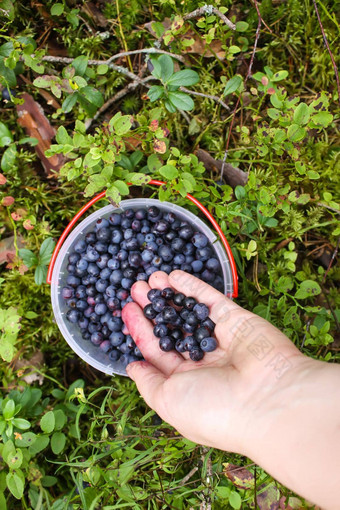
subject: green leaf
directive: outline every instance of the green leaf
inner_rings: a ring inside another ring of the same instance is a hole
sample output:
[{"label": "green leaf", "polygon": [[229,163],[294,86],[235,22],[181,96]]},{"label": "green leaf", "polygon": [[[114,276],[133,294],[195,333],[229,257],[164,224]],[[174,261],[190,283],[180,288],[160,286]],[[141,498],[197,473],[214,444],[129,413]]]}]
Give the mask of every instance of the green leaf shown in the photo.
[{"label": "green leaf", "polygon": [[24,483],[17,473],[13,473],[11,472],[7,474],[6,479],[7,486],[10,491],[15,498],[17,499],[21,499],[23,495],[24,487]]},{"label": "green leaf", "polygon": [[12,456],[15,455],[16,450],[12,440],[8,440],[3,446],[1,455],[4,461],[7,463],[7,459]]},{"label": "green leaf", "polygon": [[4,147],[10,144],[13,140],[12,134],[4,123],[0,122],[0,147]]},{"label": "green leaf", "polygon": [[16,76],[15,72],[4,65],[4,61],[3,57],[2,60],[0,57],[0,77],[2,77],[5,82],[6,85],[10,87],[16,87],[17,83]]},{"label": "green leaf", "polygon": [[161,70],[160,78],[165,82],[167,82],[167,81],[173,73],[174,71],[174,66],[173,61],[171,57],[167,55],[161,55],[158,59],[158,63],[160,64]]},{"label": "green leaf", "polygon": [[1,159],[1,169],[6,172],[10,172],[13,168],[15,165],[15,163],[17,155],[17,148],[15,144],[12,144],[5,150]]},{"label": "green leaf", "polygon": [[82,77],[84,75],[87,68],[88,62],[88,57],[84,56],[86,55],[82,55],[78,57],[73,60],[72,65],[73,66],[75,70],[75,74]]},{"label": "green leaf", "polygon": [[23,434],[22,435],[21,439],[19,438],[15,439],[15,445],[19,447],[28,447],[34,444],[35,441],[37,436],[32,432],[27,432]]},{"label": "green leaf", "polygon": [[41,483],[43,487],[50,487],[54,485],[58,482],[58,478],[57,478],[53,476],[43,476],[41,479]]},{"label": "green leaf", "polygon": [[113,184],[119,191],[121,195],[128,195],[129,193],[129,188],[126,183],[120,180],[116,180]]},{"label": "green leaf", "polygon": [[15,12],[13,3],[9,0],[1,0],[0,3],[0,17],[6,18],[8,20],[13,21],[15,16]]},{"label": "green leaf", "polygon": [[168,100],[164,100],[164,104],[167,110],[171,113],[175,113],[177,110],[176,106],[174,106],[172,102],[167,99]]},{"label": "green leaf", "polygon": [[301,127],[297,124],[293,124],[291,125],[290,125],[287,131],[287,133],[288,139],[292,142],[298,142],[302,140],[306,135],[307,134],[306,129]]},{"label": "green leaf", "polygon": [[172,105],[176,108],[186,111],[192,110],[194,107],[194,103],[190,96],[189,95],[184,93],[185,92],[181,92],[175,91],[177,92],[169,92],[168,97],[168,99],[171,105]]},{"label": "green leaf", "polygon": [[153,154],[149,156],[147,160],[147,166],[149,170],[153,173],[157,171],[161,167],[163,163],[160,157],[156,154]]},{"label": "green leaf", "polygon": [[228,95],[234,92],[239,88],[243,81],[243,78],[239,75],[235,75],[234,77],[227,81],[226,86],[223,94],[226,95]]},{"label": "green leaf", "polygon": [[64,449],[66,441],[66,437],[64,433],[60,432],[56,432],[52,435],[51,442],[51,447],[54,454],[58,454]]},{"label": "green leaf", "polygon": [[48,265],[50,261],[55,245],[54,239],[50,237],[44,240],[40,248],[39,255],[39,260],[40,264]]},{"label": "green leaf", "polygon": [[173,74],[167,79],[167,83],[168,85],[180,87],[181,86],[190,86],[195,84],[199,81],[199,77],[198,73],[190,69],[186,69],[177,72]]},{"label": "green leaf", "polygon": [[112,202],[118,206],[119,203],[121,198],[119,191],[114,185],[110,186],[109,186],[106,191],[106,197],[111,199]]},{"label": "green leaf", "polygon": [[114,118],[115,120],[111,123],[111,120],[110,123],[114,129],[116,133],[116,134],[120,136],[125,134],[131,129],[133,121],[133,117],[129,115],[126,115],[117,117],[117,114]]},{"label": "green leaf", "polygon": [[66,113],[70,112],[77,101],[79,96],[78,93],[79,92],[75,92],[66,97],[62,104],[62,110]]},{"label": "green leaf", "polygon": [[23,261],[25,265],[29,268],[38,263],[38,260],[36,256],[31,250],[25,249],[20,249],[18,252],[19,256]]},{"label": "green leaf", "polygon": [[89,86],[86,86],[81,89],[81,95],[82,95],[92,104],[99,108],[103,105],[104,101],[103,97],[100,91],[99,91],[93,87]]},{"label": "green leaf", "polygon": [[241,508],[242,501],[241,497],[238,492],[234,491],[232,491],[229,496],[229,503],[233,509],[238,510]]},{"label": "green leaf", "polygon": [[46,283],[47,271],[47,266],[45,265],[38,265],[36,268],[34,276],[35,280],[35,282],[37,285],[41,285],[42,283]]},{"label": "green leaf", "polygon": [[0,345],[0,355],[4,361],[11,362],[16,351],[14,347],[7,339],[3,337],[1,340]]},{"label": "green leaf", "polygon": [[147,184],[150,180],[150,176],[143,173],[135,172],[131,172],[133,173],[129,173],[126,178],[127,178],[128,181],[135,185],[139,185],[139,186]]},{"label": "green leaf", "polygon": [[54,411],[55,419],[55,430],[59,430],[62,429],[65,424],[67,420],[67,418],[65,414],[61,409],[58,409]]},{"label": "green leaf", "polygon": [[43,432],[47,433],[51,433],[54,429],[55,425],[55,417],[53,411],[49,411],[41,418],[40,422],[40,426]]},{"label": "green leaf", "polygon": [[50,11],[51,13],[51,15],[58,16],[60,16],[64,11],[64,5],[61,3],[57,3],[52,6]]},{"label": "green leaf", "polygon": [[300,103],[294,112],[294,122],[297,124],[302,125],[307,124],[308,121],[310,117],[310,113],[308,105],[304,103]]},{"label": "green leaf", "polygon": [[239,32],[244,32],[248,29],[249,25],[248,23],[243,21],[238,21],[240,22],[236,22],[236,31]]},{"label": "green leaf", "polygon": [[49,437],[44,435],[40,435],[42,436],[36,436],[36,440],[34,442],[29,448],[29,453],[33,456],[34,456],[41,451],[47,447],[49,443]]},{"label": "green leaf", "polygon": [[277,72],[271,77],[271,81],[276,82],[284,80],[288,75],[289,74],[288,71],[283,70],[278,72]]},{"label": "green leaf", "polygon": [[307,173],[307,177],[310,179],[316,180],[320,178],[320,174],[317,172],[313,170],[308,170]]},{"label": "green leaf", "polygon": [[14,418],[12,421],[13,426],[21,430],[25,430],[29,429],[31,425],[30,422],[25,419],[19,418]]},{"label": "green leaf", "polygon": [[7,506],[6,499],[3,492],[0,492],[0,508],[3,510],[7,510],[8,507]]},{"label": "green leaf", "polygon": [[161,86],[153,86],[148,90],[147,95],[151,102],[153,102],[160,98],[164,93],[165,92],[163,87]]},{"label": "green leaf", "polygon": [[295,298],[298,299],[305,299],[309,297],[318,295],[321,293],[321,289],[318,283],[312,280],[306,280],[301,283],[301,284],[299,288],[295,294]]},{"label": "green leaf", "polygon": [[12,455],[8,455],[6,461],[10,469],[16,470],[16,469],[20,468],[21,465],[23,460],[23,454],[21,449],[19,448],[20,449],[16,449],[14,454]]},{"label": "green leaf", "polygon": [[178,171],[173,165],[164,165],[159,169],[159,173],[168,180],[171,180],[179,176]]},{"label": "green leaf", "polygon": [[326,127],[331,123],[333,119],[333,115],[325,111],[322,111],[315,114],[312,116],[312,121],[316,124],[318,124],[322,126],[322,127]]},{"label": "green leaf", "polygon": [[14,400],[10,399],[6,404],[3,410],[3,415],[6,420],[7,420],[13,417],[15,412],[15,404]]},{"label": "green leaf", "polygon": [[60,126],[57,131],[56,136],[56,140],[58,144],[71,144],[72,146],[72,138],[68,135],[67,131],[64,126]]}]

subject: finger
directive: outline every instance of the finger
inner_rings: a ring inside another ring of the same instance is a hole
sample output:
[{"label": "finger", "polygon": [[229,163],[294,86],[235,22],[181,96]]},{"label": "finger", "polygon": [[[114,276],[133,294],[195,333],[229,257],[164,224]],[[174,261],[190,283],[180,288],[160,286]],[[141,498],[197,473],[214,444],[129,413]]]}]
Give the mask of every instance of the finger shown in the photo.
[{"label": "finger", "polygon": [[139,304],[141,308],[143,308],[148,304],[150,303],[149,299],[147,298],[147,294],[151,287],[149,286],[147,282],[143,281],[138,281],[132,286],[131,291],[131,295],[134,301]]},{"label": "finger", "polygon": [[169,275],[166,273],[162,271],[157,271],[153,273],[152,274],[149,279],[149,284],[151,288],[163,289],[168,287],[171,286],[169,280]]},{"label": "finger", "polygon": [[140,393],[148,405],[160,415],[163,419],[167,419],[164,412],[163,385],[166,380],[166,376],[154,366],[146,361],[140,361],[138,362],[134,362],[127,365],[126,370],[129,377],[134,380]]},{"label": "finger", "polygon": [[137,303],[127,303],[123,309],[122,314],[123,321],[126,324],[130,334],[142,353],[145,359],[168,376],[185,361],[177,351],[164,352],[159,348],[159,339],[154,336],[152,323],[143,315],[143,311]]},{"label": "finger", "polygon": [[168,277],[170,285],[176,290],[183,293],[187,296],[192,296],[200,302],[205,303],[210,309],[210,317],[215,323],[227,320],[233,310],[242,309],[238,305],[208,284],[188,273],[178,270],[174,270]]}]

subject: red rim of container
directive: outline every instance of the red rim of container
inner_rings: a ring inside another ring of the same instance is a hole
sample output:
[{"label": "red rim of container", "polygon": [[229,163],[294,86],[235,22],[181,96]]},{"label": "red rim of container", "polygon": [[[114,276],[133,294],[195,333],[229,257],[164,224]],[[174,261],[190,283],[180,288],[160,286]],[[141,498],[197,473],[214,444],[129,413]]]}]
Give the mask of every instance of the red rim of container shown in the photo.
[{"label": "red rim of container", "polygon": [[[219,235],[221,241],[227,253],[230,262],[233,282],[233,292],[232,297],[234,298],[238,297],[238,278],[235,261],[229,244],[218,223],[205,206],[201,202],[191,195],[187,193],[186,198],[187,198],[198,207],[209,220]],[[51,285],[53,271],[57,256],[62,245],[68,235],[81,216],[96,202],[105,197],[106,191],[104,191],[94,197],[80,209],[66,227],[59,239],[54,250],[49,264],[46,282]],[[165,182],[157,180],[150,180],[148,184],[160,186],[166,184]]]}]

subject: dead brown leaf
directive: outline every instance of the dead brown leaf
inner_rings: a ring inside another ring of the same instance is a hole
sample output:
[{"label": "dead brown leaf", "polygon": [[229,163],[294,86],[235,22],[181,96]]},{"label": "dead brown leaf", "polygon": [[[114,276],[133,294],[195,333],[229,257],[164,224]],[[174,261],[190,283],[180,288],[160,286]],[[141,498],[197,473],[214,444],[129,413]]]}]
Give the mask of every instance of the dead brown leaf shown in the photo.
[{"label": "dead brown leaf", "polygon": [[250,489],[254,488],[254,476],[249,470],[244,467],[236,465],[229,463],[224,463],[224,473],[231,481],[236,487],[243,489]]},{"label": "dead brown leaf", "polygon": [[33,137],[37,139],[39,143],[35,146],[35,150],[48,176],[54,176],[56,172],[58,172],[65,161],[64,155],[57,154],[49,158],[45,157],[45,151],[50,148],[51,142],[55,135],[55,131],[54,129],[45,115],[43,109],[39,103],[34,100],[32,96],[27,93],[23,93],[20,97],[24,100],[23,104],[17,104],[16,107],[18,115],[18,122],[25,130],[29,137]]},{"label": "dead brown leaf", "polygon": [[95,5],[93,2],[85,2],[83,6],[81,7],[81,11],[85,13],[91,20],[93,22],[94,26],[98,26],[104,28],[108,26],[109,21]]},{"label": "dead brown leaf", "polygon": [[37,381],[42,385],[44,378],[41,374],[36,371],[35,368],[40,369],[44,362],[44,357],[42,351],[38,351],[28,360],[23,359],[21,360],[16,360],[14,364],[14,370],[18,370],[18,375],[22,377],[22,378],[27,384],[31,384]]},{"label": "dead brown leaf", "polygon": [[[15,257],[16,253],[14,245],[14,236],[10,236],[0,241],[0,264],[7,263],[11,262],[13,257]],[[17,245],[19,249],[24,247],[23,238],[20,236],[18,236],[17,241]]]}]

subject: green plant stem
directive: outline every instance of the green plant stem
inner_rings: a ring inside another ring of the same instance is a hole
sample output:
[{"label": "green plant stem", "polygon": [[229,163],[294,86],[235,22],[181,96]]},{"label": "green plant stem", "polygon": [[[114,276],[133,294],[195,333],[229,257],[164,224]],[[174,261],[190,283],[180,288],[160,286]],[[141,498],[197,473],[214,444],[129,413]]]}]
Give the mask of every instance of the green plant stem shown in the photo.
[{"label": "green plant stem", "polygon": [[[119,28],[123,44],[125,52],[129,51],[128,50],[127,44],[125,38],[123,28],[121,22],[120,11],[119,4],[119,0],[116,0],[117,17],[119,26]],[[133,72],[133,67],[131,61],[130,56],[127,55],[127,60],[130,71]]]},{"label": "green plant stem", "polygon": [[16,225],[11,215],[9,207],[7,207],[8,216],[12,225],[13,229],[14,237],[14,241],[13,241],[15,249],[16,255],[16,257],[18,257],[18,253],[17,238],[17,230]]}]

